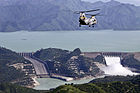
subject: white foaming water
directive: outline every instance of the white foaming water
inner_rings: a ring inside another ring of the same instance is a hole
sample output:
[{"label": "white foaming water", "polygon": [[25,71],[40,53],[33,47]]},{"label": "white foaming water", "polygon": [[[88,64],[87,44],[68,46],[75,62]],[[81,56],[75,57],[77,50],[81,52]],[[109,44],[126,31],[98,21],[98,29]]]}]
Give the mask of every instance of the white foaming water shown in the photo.
[{"label": "white foaming water", "polygon": [[106,73],[104,74],[113,75],[124,75],[122,76],[131,75],[135,75],[137,74],[132,72],[132,71],[127,68],[123,67],[120,62],[121,62],[120,57],[106,57],[105,55],[105,58],[107,66],[101,69]]}]

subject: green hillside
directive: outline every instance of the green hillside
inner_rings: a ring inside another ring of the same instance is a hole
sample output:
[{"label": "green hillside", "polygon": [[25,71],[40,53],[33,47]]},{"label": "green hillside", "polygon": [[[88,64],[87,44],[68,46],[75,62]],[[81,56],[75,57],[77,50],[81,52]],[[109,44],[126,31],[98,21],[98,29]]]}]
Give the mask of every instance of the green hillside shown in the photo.
[{"label": "green hillside", "polygon": [[13,64],[20,62],[24,62],[24,58],[23,58],[20,56],[16,54],[16,53],[4,48],[0,48],[0,82],[9,82],[16,79],[23,77],[24,77],[24,73],[23,73],[19,71],[18,71],[13,67],[7,66]]},{"label": "green hillside", "polygon": [[31,78],[22,71],[20,70],[22,69],[17,69],[13,66],[16,65],[18,62],[18,64],[22,63],[20,64],[31,64],[30,62],[26,60],[22,57],[20,56],[16,53],[8,49],[0,47],[0,83],[6,82],[10,82],[17,83],[17,84],[25,86],[31,84],[32,86],[31,80],[32,82]]},{"label": "green hillside", "polygon": [[[76,85],[70,84],[72,85],[64,85],[57,88],[51,91],[50,93],[139,93],[140,91],[140,76],[135,76],[130,78],[132,79],[128,80],[128,77],[123,77],[123,80],[121,82],[121,79],[118,79],[118,81],[113,81],[113,79],[114,78],[117,78],[117,76],[115,77],[115,76],[113,77],[109,77],[112,81],[108,82],[102,82],[101,83],[99,78],[99,81],[97,78],[97,82],[98,80],[99,82],[93,83],[82,84]],[[123,81],[125,78],[126,80],[127,81]],[[119,75],[118,77],[120,78]]]},{"label": "green hillside", "polygon": [[31,89],[22,87],[17,85],[7,83],[4,83],[0,84],[0,93],[40,93],[42,92],[38,91]]}]

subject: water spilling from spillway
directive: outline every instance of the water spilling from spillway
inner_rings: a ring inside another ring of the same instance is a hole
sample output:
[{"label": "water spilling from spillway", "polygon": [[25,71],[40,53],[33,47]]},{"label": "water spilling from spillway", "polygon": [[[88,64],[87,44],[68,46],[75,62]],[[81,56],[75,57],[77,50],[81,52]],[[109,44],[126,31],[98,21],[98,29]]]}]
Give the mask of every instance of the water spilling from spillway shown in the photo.
[{"label": "water spilling from spillway", "polygon": [[113,75],[124,75],[122,76],[130,75],[134,75],[137,73],[134,73],[130,70],[129,69],[122,66],[120,62],[121,62],[121,61],[120,57],[109,57],[105,56],[105,58],[107,66],[101,69],[106,73],[104,74]]}]

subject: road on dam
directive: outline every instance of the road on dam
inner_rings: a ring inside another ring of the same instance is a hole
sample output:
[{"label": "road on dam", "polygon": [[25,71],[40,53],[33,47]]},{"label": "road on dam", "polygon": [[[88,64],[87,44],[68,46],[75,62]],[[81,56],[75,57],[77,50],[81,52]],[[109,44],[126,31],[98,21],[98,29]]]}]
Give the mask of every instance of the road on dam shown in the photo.
[{"label": "road on dam", "polygon": [[37,75],[48,75],[50,73],[48,73],[44,64],[30,57],[23,57],[28,60],[33,64]]}]

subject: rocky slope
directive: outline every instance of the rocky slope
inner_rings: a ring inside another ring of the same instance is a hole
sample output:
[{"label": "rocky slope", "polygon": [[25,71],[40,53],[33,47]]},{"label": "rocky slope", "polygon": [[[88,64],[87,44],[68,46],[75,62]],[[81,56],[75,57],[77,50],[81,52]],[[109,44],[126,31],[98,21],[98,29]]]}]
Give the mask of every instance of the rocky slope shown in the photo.
[{"label": "rocky slope", "polygon": [[140,62],[139,57],[140,53],[139,52],[137,53],[129,53],[123,57],[122,62],[121,60],[121,64],[125,67],[133,68],[131,69],[135,72],[136,72],[140,73]]},{"label": "rocky slope", "polygon": [[50,72],[53,74],[55,74],[71,77],[75,78],[79,78],[87,76],[96,76],[100,74],[101,74],[101,73],[100,69],[96,66],[94,59],[87,57],[83,56],[83,55],[79,48],[78,48],[73,51],[63,50],[61,49],[50,48],[46,49],[42,49],[34,53],[34,56],[44,61],[48,64]]}]

